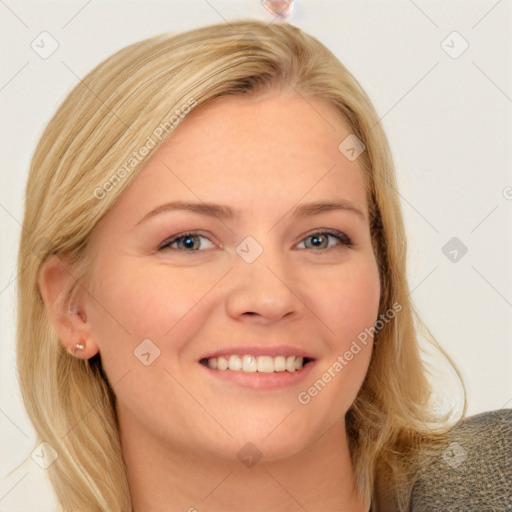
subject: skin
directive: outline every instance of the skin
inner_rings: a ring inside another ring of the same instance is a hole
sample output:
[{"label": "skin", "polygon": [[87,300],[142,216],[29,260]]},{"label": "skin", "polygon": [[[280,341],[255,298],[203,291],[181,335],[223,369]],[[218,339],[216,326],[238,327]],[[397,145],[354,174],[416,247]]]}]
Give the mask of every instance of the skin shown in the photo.
[{"label": "skin", "polygon": [[[358,160],[350,162],[337,147],[351,131],[326,101],[275,92],[262,96],[222,98],[190,114],[157,151],[94,231],[91,246],[93,253],[89,294],[82,294],[75,314],[58,314],[57,301],[69,278],[58,256],[46,263],[40,282],[43,297],[66,348],[85,342],[82,357],[90,358],[100,351],[103,366],[116,395],[122,445],[135,512],[203,510],[214,511],[367,511],[370,504],[356,495],[343,417],[354,400],[366,374],[372,350],[371,340],[308,405],[299,404],[297,394],[308,389],[350,346],[360,332],[376,323],[380,292],[377,263],[372,250],[364,179]],[[207,352],[232,345],[301,344],[317,358],[306,381],[286,389],[261,391],[243,388],[209,375],[197,361]],[[221,203],[241,211],[237,219],[221,219],[187,211],[166,211],[139,223],[146,214],[162,204],[175,200]],[[306,218],[293,218],[292,211],[298,204],[345,199],[362,211],[363,217],[350,210],[331,210]],[[236,253],[236,247],[249,235],[263,247],[263,253],[250,265]],[[159,348],[161,355],[146,367],[134,355],[135,348],[147,338]],[[201,237],[187,241],[197,250],[193,253],[182,243],[158,252],[158,247],[170,236],[197,229]],[[350,248],[332,236],[314,248],[311,235],[323,229],[340,230],[354,242]],[[236,454],[250,441],[263,456],[252,468],[242,464]]]}]

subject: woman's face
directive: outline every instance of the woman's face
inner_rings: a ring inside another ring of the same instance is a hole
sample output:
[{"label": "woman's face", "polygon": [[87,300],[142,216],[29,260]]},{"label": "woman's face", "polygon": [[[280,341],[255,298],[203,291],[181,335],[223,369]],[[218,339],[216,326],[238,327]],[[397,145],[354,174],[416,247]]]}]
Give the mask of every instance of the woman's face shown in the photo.
[{"label": "woman's face", "polygon": [[[93,339],[98,345],[104,369],[115,391],[122,430],[166,450],[232,458],[250,441],[270,460],[295,454],[314,442],[344,416],[356,396],[367,371],[372,349],[371,339],[349,358],[345,356],[360,333],[373,326],[377,318],[380,290],[378,270],[371,243],[364,181],[358,158],[351,162],[337,147],[351,133],[326,102],[275,93],[264,97],[227,97],[191,114],[157,151],[94,232],[92,243],[94,258],[91,289],[85,308]],[[223,353],[232,369],[213,369],[203,363]],[[293,373],[293,355],[315,359]],[[343,203],[343,208],[308,207],[318,203]],[[237,353],[248,372],[236,370]],[[179,209],[177,202],[196,205]]]}]

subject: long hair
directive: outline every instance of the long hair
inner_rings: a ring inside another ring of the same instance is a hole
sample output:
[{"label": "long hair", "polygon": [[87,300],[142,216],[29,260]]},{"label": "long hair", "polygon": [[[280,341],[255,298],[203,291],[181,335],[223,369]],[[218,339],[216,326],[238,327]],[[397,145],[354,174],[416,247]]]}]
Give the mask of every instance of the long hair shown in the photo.
[{"label": "long hair", "polygon": [[[375,334],[375,344],[366,378],[345,419],[358,491],[382,510],[406,510],[414,475],[434,446],[444,443],[449,427],[446,414],[441,417],[430,405],[431,388],[426,364],[422,361],[417,332],[423,325],[410,299],[406,273],[406,239],[391,152],[376,111],[360,84],[329,50],[315,38],[286,23],[267,25],[260,21],[244,20],[192,30],[181,34],[163,34],[127,46],[98,65],[71,91],[47,126],[35,150],[27,183],[25,211],[19,251],[17,353],[19,381],[25,406],[39,438],[36,443],[48,441],[59,457],[48,469],[51,483],[63,511],[131,511],[131,500],[120,443],[114,393],[102,369],[100,354],[87,361],[75,358],[66,351],[51,324],[38,287],[40,266],[53,254],[65,256],[75,279],[66,296],[70,300],[87,286],[89,242],[94,229],[153,154],[192,108],[198,109],[223,96],[254,94],[289,89],[305,98],[326,98],[366,148],[359,158],[365,179],[373,248],[379,268],[381,287],[379,314],[384,315],[398,304],[401,311]],[[452,362],[425,329],[430,341]]]}]

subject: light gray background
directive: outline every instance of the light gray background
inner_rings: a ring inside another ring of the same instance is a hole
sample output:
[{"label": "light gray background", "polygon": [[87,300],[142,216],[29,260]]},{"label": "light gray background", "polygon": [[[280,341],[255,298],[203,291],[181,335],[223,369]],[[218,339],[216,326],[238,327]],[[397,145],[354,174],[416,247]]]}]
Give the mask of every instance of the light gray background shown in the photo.
[{"label": "light gray background", "polygon": [[[511,406],[512,318],[512,220],[511,126],[512,98],[511,44],[512,6],[510,1],[353,1],[301,0],[287,21],[316,36],[338,56],[365,88],[382,118],[395,158],[409,240],[409,277],[413,299],[430,329],[463,371],[468,390],[469,414]],[[0,424],[1,467],[0,512],[56,509],[44,471],[31,460],[11,476],[6,474],[28,455],[36,436],[23,410],[15,378],[15,259],[21,226],[24,190],[30,157],[46,123],[75,84],[97,63],[129,43],[166,31],[178,32],[199,26],[247,17],[273,20],[257,0],[111,1],[20,2],[13,0],[0,0],[1,38],[0,99],[2,111],[1,133],[0,254],[1,381]],[[59,49],[47,59],[42,59],[30,46],[42,31],[47,31],[58,41]],[[456,262],[451,262],[441,249],[454,236],[468,247],[468,252]],[[457,31],[470,46],[456,59],[444,51],[457,52],[463,43],[452,32]],[[447,401],[456,400],[456,388],[451,390]]]}]

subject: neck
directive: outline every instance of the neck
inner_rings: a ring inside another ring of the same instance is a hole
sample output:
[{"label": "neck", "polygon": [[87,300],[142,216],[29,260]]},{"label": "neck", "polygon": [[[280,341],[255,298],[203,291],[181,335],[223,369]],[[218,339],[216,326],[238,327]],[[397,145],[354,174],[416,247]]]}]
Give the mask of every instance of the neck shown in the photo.
[{"label": "neck", "polygon": [[150,438],[137,422],[121,422],[121,441],[134,512],[178,511],[198,512],[206,509],[211,512],[240,511],[263,512],[323,512],[327,511],[346,512],[367,512],[370,504],[357,495],[344,424],[338,422],[305,449],[286,459],[267,461],[263,458],[248,468],[235,457],[231,459],[181,451],[155,442],[154,438]]}]

